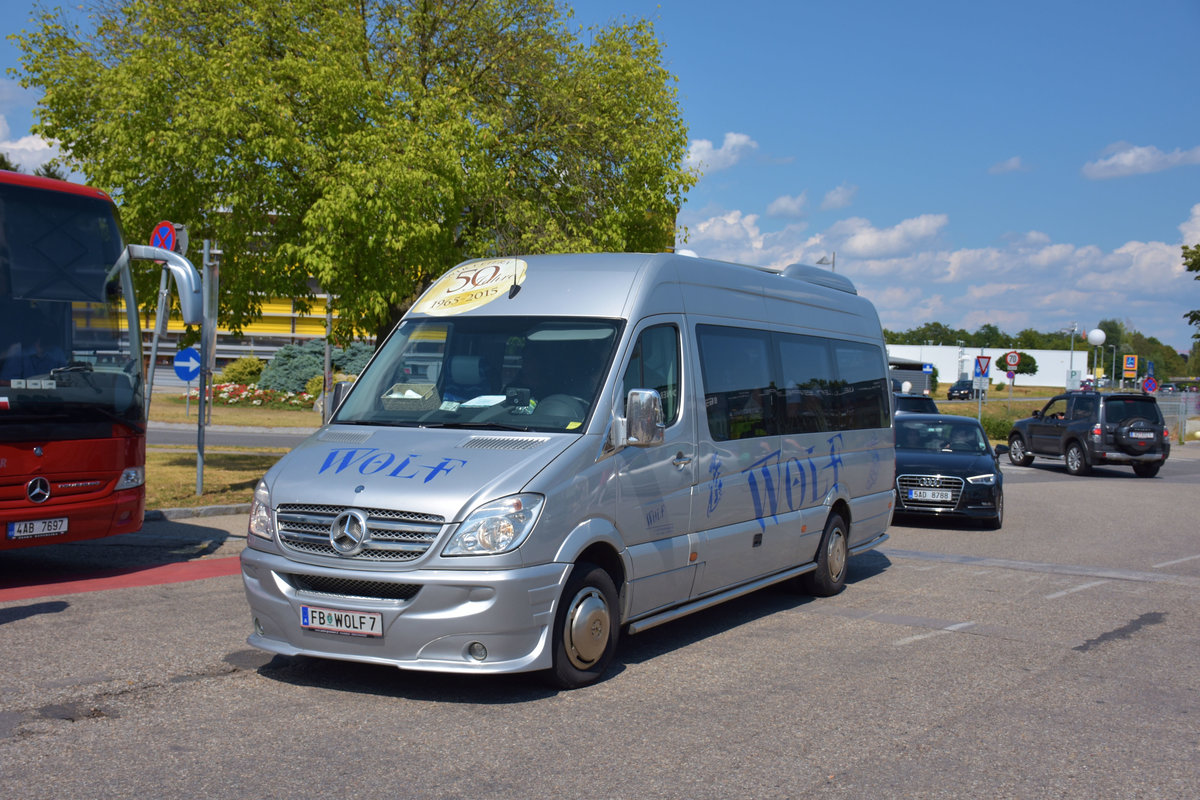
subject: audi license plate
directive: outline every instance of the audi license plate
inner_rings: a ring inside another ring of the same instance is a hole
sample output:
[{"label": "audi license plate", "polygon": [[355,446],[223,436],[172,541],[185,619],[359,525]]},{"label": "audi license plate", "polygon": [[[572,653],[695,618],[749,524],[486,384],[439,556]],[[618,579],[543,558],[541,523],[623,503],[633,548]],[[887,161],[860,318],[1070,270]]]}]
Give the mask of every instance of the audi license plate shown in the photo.
[{"label": "audi license plate", "polygon": [[382,636],[382,615],[374,612],[349,611],[302,605],[300,609],[302,627],[307,629],[349,635],[375,637]]},{"label": "audi license plate", "polygon": [[948,502],[952,501],[952,492],[947,490],[917,489],[910,489],[908,492],[908,499],[921,501]]},{"label": "audi license plate", "polygon": [[1145,431],[1131,431],[1129,434],[1130,438],[1135,439],[1154,439],[1154,433]]},{"label": "audi license plate", "polygon": [[68,532],[68,518],[53,518],[47,519],[22,521],[18,522],[9,522],[7,526],[7,538],[11,540],[47,536],[53,536]]}]

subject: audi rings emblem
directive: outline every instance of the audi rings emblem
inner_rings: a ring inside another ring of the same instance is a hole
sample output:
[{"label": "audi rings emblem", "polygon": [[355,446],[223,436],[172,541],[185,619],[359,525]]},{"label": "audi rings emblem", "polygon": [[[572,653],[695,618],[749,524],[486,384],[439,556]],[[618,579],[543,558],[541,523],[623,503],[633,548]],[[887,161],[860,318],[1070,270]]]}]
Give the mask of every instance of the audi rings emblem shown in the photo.
[{"label": "audi rings emblem", "polygon": [[341,555],[349,557],[357,555],[363,548],[369,539],[368,519],[365,513],[357,509],[350,509],[339,514],[330,528],[330,542],[333,548]]},{"label": "audi rings emblem", "polygon": [[918,482],[920,486],[935,488],[939,486],[940,480],[935,477],[921,477]]},{"label": "audi rings emblem", "polygon": [[42,503],[49,499],[51,492],[50,482],[45,477],[36,477],[28,482],[26,489],[26,493],[29,500],[34,503]]}]

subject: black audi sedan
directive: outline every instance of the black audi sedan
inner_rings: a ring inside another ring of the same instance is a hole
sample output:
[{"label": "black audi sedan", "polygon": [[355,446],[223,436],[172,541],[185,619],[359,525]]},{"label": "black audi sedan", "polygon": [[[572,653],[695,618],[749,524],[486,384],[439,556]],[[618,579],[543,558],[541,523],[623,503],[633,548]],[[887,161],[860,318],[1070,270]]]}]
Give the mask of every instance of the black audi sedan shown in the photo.
[{"label": "black audi sedan", "polygon": [[904,414],[895,417],[897,515],[927,515],[978,520],[995,530],[1002,526],[1004,508],[1003,481],[998,457],[1008,452],[1008,447],[1002,444],[992,448],[980,423],[974,418],[942,414]]}]

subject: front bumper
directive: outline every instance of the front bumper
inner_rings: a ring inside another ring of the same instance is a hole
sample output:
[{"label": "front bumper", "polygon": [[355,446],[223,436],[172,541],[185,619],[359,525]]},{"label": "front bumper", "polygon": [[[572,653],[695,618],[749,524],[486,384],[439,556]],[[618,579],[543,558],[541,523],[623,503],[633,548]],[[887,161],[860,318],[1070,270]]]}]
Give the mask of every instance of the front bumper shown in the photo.
[{"label": "front bumper", "polygon": [[[384,573],[341,568],[326,568],[295,562],[277,554],[246,548],[241,557],[243,580],[256,631],[246,641],[259,649],[288,656],[300,655],[388,665],[414,670],[472,673],[504,673],[551,668],[551,628],[557,601],[572,565],[555,563],[509,570],[418,570]],[[355,612],[375,612],[382,617],[382,636],[368,638],[301,628],[301,605]],[[365,594],[384,584],[408,585],[414,593],[406,600],[353,594],[359,585]],[[314,581],[335,579],[346,594],[296,588]],[[469,656],[468,647],[476,641],[484,645],[488,655],[481,661]]]}]

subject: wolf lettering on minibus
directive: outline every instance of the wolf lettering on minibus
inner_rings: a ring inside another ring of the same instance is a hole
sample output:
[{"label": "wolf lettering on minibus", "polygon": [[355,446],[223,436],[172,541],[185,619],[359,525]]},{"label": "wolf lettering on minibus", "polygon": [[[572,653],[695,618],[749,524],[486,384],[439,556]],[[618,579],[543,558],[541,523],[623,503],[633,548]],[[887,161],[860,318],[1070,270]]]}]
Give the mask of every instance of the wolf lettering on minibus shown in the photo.
[{"label": "wolf lettering on minibus", "polygon": [[442,458],[437,464],[424,464],[414,463],[414,459],[422,458],[421,454],[409,454],[401,458],[394,453],[380,450],[376,448],[332,448],[317,473],[323,474],[332,468],[335,475],[353,467],[362,475],[374,475],[388,470],[386,477],[409,479],[424,476],[422,483],[428,483],[439,475],[448,474],[458,467],[467,465],[467,461],[455,458]]},{"label": "wolf lettering on minibus", "polygon": [[[808,447],[802,456],[789,458],[784,464],[783,484],[784,496],[788,511],[795,511],[804,507],[806,502],[816,503],[823,492],[819,488],[818,475],[828,470],[833,470],[831,488],[838,485],[839,473],[842,462],[840,452],[842,445],[842,434],[837,434],[828,440],[830,447],[829,463],[819,467],[813,456],[815,447]],[[779,511],[779,499],[775,474],[778,470],[782,451],[777,450],[744,469],[755,510],[755,517],[764,531],[766,517],[775,518]]]},{"label": "wolf lettering on minibus", "polygon": [[711,477],[707,510],[707,515],[710,516],[715,512],[720,504],[723,486],[723,482],[721,477],[722,471],[722,463],[719,457],[714,456],[709,470]]},{"label": "wolf lettering on minibus", "polygon": [[822,471],[827,470],[832,470],[833,474],[831,486],[835,487],[839,485],[839,477],[840,469],[843,463],[840,453],[844,446],[843,436],[840,432],[831,437],[827,440],[830,446],[830,462],[822,468]]}]

